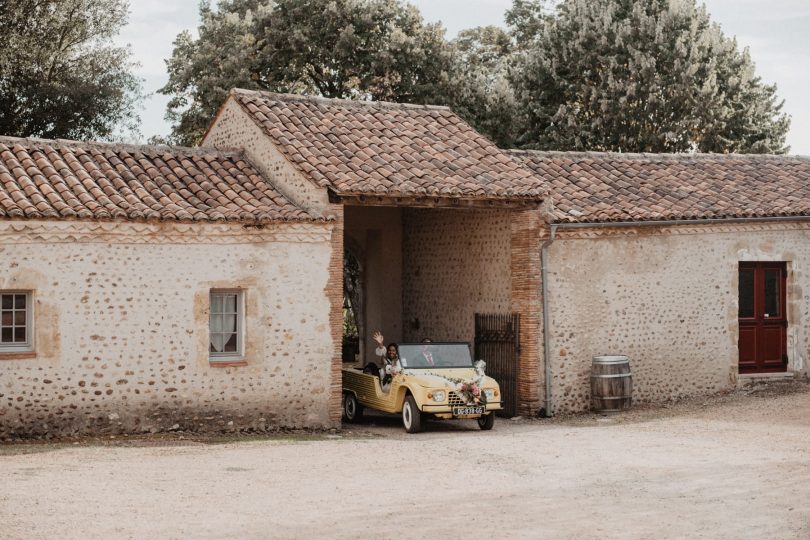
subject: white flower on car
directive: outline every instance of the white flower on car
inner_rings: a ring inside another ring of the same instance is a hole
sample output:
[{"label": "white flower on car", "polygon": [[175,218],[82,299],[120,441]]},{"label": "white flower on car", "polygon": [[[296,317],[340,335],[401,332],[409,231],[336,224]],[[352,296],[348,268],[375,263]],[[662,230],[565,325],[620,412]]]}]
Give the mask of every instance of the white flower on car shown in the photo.
[{"label": "white flower on car", "polygon": [[385,364],[385,373],[393,376],[398,374],[402,372],[402,368],[398,365]]},{"label": "white flower on car", "polygon": [[479,360],[474,363],[475,376],[472,381],[480,387],[481,387],[485,379],[485,374],[484,369],[485,371],[486,364],[483,360]]}]

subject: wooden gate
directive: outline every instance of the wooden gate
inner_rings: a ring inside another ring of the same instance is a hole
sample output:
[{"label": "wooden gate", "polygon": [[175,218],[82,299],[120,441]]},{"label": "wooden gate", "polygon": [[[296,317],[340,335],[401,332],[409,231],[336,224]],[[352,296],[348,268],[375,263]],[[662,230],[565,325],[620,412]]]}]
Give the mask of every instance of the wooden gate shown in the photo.
[{"label": "wooden gate", "polygon": [[520,316],[516,313],[510,314],[475,314],[475,360],[480,359],[486,361],[486,373],[498,381],[502,395],[502,416],[511,417],[517,415],[518,391],[518,372],[520,348],[519,341]]}]

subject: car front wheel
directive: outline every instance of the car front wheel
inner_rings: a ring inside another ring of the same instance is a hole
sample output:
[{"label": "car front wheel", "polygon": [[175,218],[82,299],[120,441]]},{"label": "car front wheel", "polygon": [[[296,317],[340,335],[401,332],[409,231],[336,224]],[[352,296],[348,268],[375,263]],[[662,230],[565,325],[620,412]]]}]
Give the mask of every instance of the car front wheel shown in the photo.
[{"label": "car front wheel", "polygon": [[490,430],[493,428],[495,419],[495,413],[490,413],[479,417],[477,420],[480,429],[485,430]]},{"label": "car front wheel", "polygon": [[362,417],[363,411],[363,407],[357,400],[356,396],[351,393],[345,393],[343,401],[343,415],[346,420],[353,423],[359,422]]},{"label": "car front wheel", "polygon": [[408,395],[403,403],[402,416],[403,425],[407,433],[416,433],[421,431],[422,427],[422,414],[412,396]]}]

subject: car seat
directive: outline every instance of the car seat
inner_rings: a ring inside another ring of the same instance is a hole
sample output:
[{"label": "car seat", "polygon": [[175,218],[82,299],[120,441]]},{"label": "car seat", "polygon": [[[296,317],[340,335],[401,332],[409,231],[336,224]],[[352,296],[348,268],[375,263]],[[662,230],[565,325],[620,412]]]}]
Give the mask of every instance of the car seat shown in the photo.
[{"label": "car seat", "polygon": [[370,363],[363,367],[363,373],[375,375],[375,376],[379,377],[379,373],[380,369],[375,363]]}]

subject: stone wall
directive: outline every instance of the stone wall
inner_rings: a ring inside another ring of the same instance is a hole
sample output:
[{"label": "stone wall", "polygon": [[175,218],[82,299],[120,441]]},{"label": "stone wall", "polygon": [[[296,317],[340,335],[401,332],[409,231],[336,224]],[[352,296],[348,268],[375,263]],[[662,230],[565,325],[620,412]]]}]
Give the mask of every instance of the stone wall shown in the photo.
[{"label": "stone wall", "polygon": [[769,224],[689,225],[658,227],[558,230],[558,237],[550,247],[549,275],[550,327],[554,397],[557,412],[588,410],[590,397],[589,375],[593,355],[621,354],[630,357],[635,402],[659,402],[682,397],[713,393],[734,387],[737,379],[738,295],[738,261],[787,261],[788,343],[789,370],[805,374],[810,332],[805,290],[810,290],[810,277],[803,269],[810,264],[810,226],[800,223]]},{"label": "stone wall", "polygon": [[[335,262],[332,243],[342,244],[342,235],[333,236],[333,224],[276,224],[260,230],[234,225],[5,221],[0,226],[0,290],[32,290],[34,302],[35,356],[31,358],[0,357],[0,437],[15,435],[134,432],[167,429],[175,425],[182,429],[232,429],[286,427],[329,427],[339,424],[339,379],[335,367],[335,331],[340,322],[330,319],[336,299],[329,296],[341,274],[340,249]],[[245,291],[245,367],[216,367],[208,362],[208,297],[211,288],[236,288]]]},{"label": "stone wall", "polygon": [[405,341],[419,341],[427,336],[435,341],[474,341],[474,313],[509,313],[511,308],[510,269],[510,226],[509,211],[500,210],[406,209],[403,218],[403,335]]},{"label": "stone wall", "polygon": [[271,179],[273,186],[287,198],[302,207],[315,214],[324,215],[332,215],[335,208],[329,203],[326,189],[315,184],[290,163],[272,143],[268,137],[246,112],[238,104],[233,97],[229,97],[221,108],[200,145],[225,149],[236,149],[243,150],[248,158],[265,178]]}]

